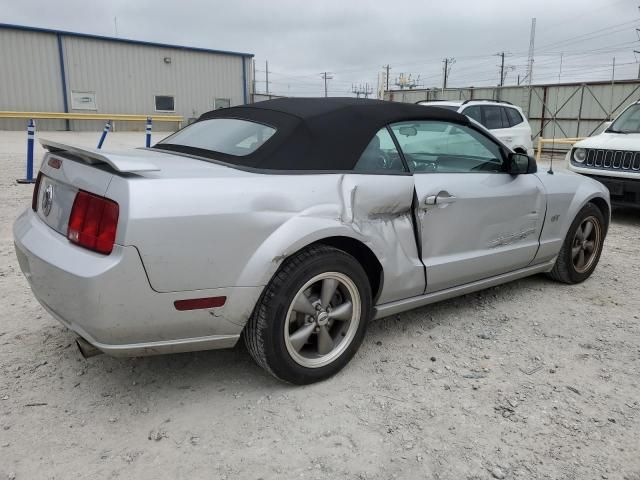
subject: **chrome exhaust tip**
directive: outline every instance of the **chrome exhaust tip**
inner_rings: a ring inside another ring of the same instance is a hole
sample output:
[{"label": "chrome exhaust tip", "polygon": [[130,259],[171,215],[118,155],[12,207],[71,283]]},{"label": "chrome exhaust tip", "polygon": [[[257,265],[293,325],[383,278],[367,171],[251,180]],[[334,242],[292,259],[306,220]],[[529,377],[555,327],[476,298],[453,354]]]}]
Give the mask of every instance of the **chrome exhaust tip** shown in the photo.
[{"label": "chrome exhaust tip", "polygon": [[91,344],[81,337],[76,337],[76,344],[83,358],[87,359],[94,356],[102,354],[103,352]]}]

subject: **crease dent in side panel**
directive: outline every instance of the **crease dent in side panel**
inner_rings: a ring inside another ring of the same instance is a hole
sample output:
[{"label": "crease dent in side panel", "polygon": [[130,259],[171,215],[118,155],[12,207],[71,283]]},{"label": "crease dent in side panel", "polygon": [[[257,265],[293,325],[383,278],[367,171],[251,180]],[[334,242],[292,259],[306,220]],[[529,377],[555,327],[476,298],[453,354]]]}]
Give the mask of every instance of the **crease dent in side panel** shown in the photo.
[{"label": "crease dent in side panel", "polygon": [[377,255],[384,271],[385,283],[379,299],[380,303],[423,293],[424,287],[424,270],[418,252],[412,218],[413,182],[411,177],[386,177],[374,175],[346,175],[341,184],[342,191],[341,196],[344,203],[342,221],[348,224],[365,239],[365,243]]}]

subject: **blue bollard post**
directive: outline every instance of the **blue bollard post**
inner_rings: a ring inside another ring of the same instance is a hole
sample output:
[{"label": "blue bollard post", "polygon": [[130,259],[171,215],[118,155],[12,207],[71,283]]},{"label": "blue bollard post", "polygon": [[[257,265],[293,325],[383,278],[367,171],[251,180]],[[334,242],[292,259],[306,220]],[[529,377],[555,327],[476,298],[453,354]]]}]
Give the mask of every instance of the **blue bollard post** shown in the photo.
[{"label": "blue bollard post", "polygon": [[146,148],[150,148],[151,144],[152,121],[151,117],[147,117],[146,126]]},{"label": "blue bollard post", "polygon": [[105,126],[97,147],[97,149],[101,149],[102,146],[107,135],[110,130],[111,126],[111,120],[108,120]]},{"label": "blue bollard post", "polygon": [[33,176],[33,156],[34,152],[35,126],[35,122],[31,118],[28,123],[27,130],[27,167],[26,178],[22,179],[17,179],[17,182],[21,184],[35,183]]}]

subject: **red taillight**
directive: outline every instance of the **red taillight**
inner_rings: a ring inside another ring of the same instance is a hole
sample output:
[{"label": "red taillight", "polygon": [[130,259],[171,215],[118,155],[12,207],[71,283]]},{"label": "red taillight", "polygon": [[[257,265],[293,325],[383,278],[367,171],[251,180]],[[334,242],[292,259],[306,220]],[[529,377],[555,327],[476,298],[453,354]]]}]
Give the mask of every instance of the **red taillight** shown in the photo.
[{"label": "red taillight", "polygon": [[39,192],[39,188],[41,183],[42,174],[40,171],[37,176],[36,181],[34,186],[34,190],[32,200],[32,209],[34,212],[37,211],[37,205]]},{"label": "red taillight", "polygon": [[119,207],[117,203],[103,197],[97,196],[84,191],[79,191],[75,198],[69,220],[67,236],[70,241],[86,248],[105,254],[110,254],[114,245],[119,213]]}]

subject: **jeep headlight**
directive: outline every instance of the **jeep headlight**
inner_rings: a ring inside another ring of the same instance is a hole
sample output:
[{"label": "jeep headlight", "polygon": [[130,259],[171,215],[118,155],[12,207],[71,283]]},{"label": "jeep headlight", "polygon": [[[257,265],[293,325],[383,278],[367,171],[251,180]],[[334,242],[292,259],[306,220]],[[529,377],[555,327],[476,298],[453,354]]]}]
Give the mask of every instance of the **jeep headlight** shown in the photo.
[{"label": "jeep headlight", "polygon": [[587,155],[587,151],[583,148],[576,148],[573,153],[573,159],[578,163],[584,163],[586,159]]}]

